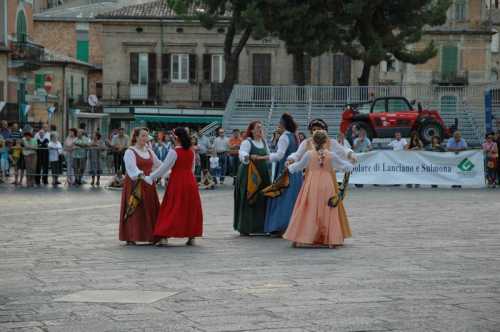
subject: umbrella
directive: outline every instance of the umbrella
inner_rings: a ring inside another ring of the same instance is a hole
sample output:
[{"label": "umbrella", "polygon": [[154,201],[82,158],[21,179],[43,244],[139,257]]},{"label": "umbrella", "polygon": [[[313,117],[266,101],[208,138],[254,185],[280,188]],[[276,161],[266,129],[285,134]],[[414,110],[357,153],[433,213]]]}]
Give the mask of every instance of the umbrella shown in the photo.
[{"label": "umbrella", "polygon": [[263,195],[270,198],[274,198],[278,197],[283,193],[285,189],[289,187],[289,181],[290,181],[288,168],[287,170],[286,168],[283,173],[269,186],[268,186],[261,191]]},{"label": "umbrella", "polygon": [[125,211],[124,221],[126,222],[130,216],[132,216],[136,209],[142,201],[142,189],[141,182],[144,180],[140,179],[137,179],[134,184],[130,195],[127,199]]},{"label": "umbrella", "polygon": [[340,202],[343,201],[346,195],[348,185],[350,176],[350,172],[345,172],[344,175],[343,181],[339,188],[339,192],[328,200],[328,206],[333,207],[337,207]]}]

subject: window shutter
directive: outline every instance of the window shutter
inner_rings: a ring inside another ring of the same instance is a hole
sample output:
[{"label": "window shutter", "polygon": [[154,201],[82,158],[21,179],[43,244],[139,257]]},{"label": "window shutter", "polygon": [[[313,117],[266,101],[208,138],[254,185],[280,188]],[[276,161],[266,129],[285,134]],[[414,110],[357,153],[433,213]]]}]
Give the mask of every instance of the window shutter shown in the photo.
[{"label": "window shutter", "polygon": [[206,82],[211,82],[211,73],[212,63],[211,65],[212,59],[212,55],[210,54],[203,54],[203,80]]},{"label": "window shutter", "polygon": [[133,84],[137,84],[138,82],[138,62],[139,54],[137,53],[130,53],[130,83]]},{"label": "window shutter", "polygon": [[148,56],[148,93],[149,99],[156,99],[156,88],[157,74],[156,57],[157,59],[156,53],[149,53]]},{"label": "window shutter", "polygon": [[77,59],[84,62],[88,62],[89,60],[89,41],[79,40],[81,41],[77,41]]},{"label": "window shutter", "polygon": [[162,82],[167,83],[170,81],[170,74],[171,58],[171,54],[167,53],[168,54],[162,54]]},{"label": "window shutter", "polygon": [[191,83],[194,83],[196,80],[196,62],[197,58],[196,54],[189,54],[189,79]]},{"label": "window shutter", "polygon": [[44,88],[44,84],[45,76],[44,74],[36,74],[35,77],[35,87],[37,90],[43,88]]}]

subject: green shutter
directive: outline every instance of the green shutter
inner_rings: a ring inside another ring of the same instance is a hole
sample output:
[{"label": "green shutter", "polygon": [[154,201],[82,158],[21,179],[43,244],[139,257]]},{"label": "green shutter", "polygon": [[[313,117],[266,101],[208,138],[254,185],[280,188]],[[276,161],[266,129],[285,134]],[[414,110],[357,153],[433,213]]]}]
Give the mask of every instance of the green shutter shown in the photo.
[{"label": "green shutter", "polygon": [[86,41],[77,41],[77,59],[84,62],[88,62],[89,58],[89,44],[88,40]]},{"label": "green shutter", "polygon": [[43,74],[36,74],[35,77],[35,89],[37,90],[43,88],[44,88],[45,75]]},{"label": "green shutter", "polygon": [[24,13],[24,11],[20,10],[17,16],[16,36],[18,42],[26,42],[27,40],[27,26],[26,17]]},{"label": "green shutter", "polygon": [[442,56],[441,71],[443,78],[451,78],[456,76],[458,65],[458,48],[455,46],[444,46],[442,49]]}]

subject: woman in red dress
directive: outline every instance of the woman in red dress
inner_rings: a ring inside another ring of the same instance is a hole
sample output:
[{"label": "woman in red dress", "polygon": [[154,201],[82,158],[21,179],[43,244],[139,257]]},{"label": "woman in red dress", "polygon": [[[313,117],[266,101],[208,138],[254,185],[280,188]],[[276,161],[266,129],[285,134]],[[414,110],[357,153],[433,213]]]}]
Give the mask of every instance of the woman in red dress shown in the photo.
[{"label": "woman in red dress", "polygon": [[162,239],[158,245],[167,245],[167,238],[188,238],[187,245],[193,245],[195,237],[202,237],[203,219],[201,201],[197,184],[193,173],[195,165],[195,154],[192,148],[192,143],[186,128],[175,128],[174,133],[176,145],[175,149],[170,149],[165,160],[158,169],[144,179],[149,183],[153,183],[154,180],[162,176],[172,169],[167,188],[160,209],[154,231],[155,236]]},{"label": "woman in red dress", "polygon": [[159,200],[155,185],[141,181],[142,201],[136,208],[132,215],[125,220],[125,214],[127,201],[132,192],[135,182],[139,179],[151,173],[153,169],[159,167],[161,163],[156,156],[153,151],[147,148],[147,143],[149,139],[149,131],[145,128],[139,128],[134,130],[131,140],[131,145],[125,152],[124,159],[126,174],[123,185],[120,214],[119,237],[120,241],[126,241],[127,245],[134,245],[138,242],[144,242],[155,243],[155,238],[153,233],[159,209]]}]

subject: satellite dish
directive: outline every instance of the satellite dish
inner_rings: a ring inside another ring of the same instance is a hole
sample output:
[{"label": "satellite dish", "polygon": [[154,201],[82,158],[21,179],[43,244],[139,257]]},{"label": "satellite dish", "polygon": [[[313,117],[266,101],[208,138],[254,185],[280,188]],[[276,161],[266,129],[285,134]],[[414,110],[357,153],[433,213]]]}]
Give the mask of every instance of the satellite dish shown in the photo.
[{"label": "satellite dish", "polygon": [[88,102],[90,106],[94,107],[98,105],[98,100],[97,96],[92,94],[88,96]]}]

